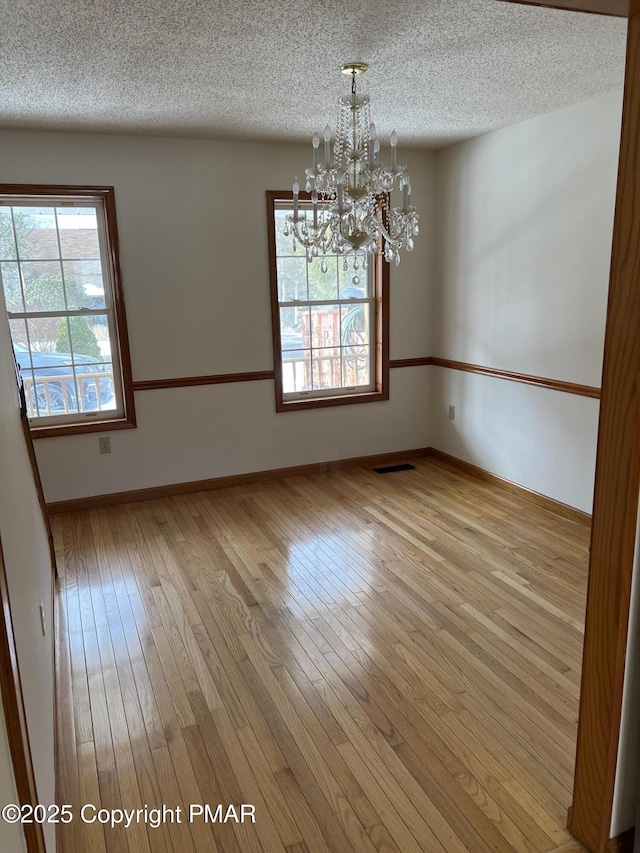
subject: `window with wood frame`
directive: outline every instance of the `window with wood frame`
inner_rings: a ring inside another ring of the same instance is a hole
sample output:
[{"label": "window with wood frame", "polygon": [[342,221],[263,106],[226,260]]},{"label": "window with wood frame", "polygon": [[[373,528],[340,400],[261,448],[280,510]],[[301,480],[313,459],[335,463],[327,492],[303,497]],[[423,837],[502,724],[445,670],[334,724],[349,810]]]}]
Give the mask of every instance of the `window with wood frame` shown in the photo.
[{"label": "window with wood frame", "polygon": [[[364,254],[353,256],[326,255],[307,262],[304,250],[285,234],[286,217],[293,212],[292,192],[267,191],[267,197],[276,405],[277,412],[334,405],[388,400],[388,313],[389,267],[379,252],[373,257]],[[312,205],[308,194],[300,193],[299,208]]]},{"label": "window with wood frame", "polygon": [[0,185],[0,277],[18,369],[23,383],[32,435],[38,437],[136,426],[125,315],[119,265],[114,193],[112,187],[80,187]]}]

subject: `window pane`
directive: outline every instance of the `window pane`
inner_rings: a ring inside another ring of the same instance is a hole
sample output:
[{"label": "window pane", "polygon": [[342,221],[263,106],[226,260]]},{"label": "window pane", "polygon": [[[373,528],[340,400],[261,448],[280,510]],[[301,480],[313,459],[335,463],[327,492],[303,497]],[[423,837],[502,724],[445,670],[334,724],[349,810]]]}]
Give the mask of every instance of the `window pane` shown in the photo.
[{"label": "window pane", "polygon": [[369,321],[370,313],[370,305],[367,303],[358,303],[347,306],[343,305],[341,309],[342,318],[341,329],[341,345],[354,348],[354,353],[360,347],[369,343],[370,335]]},{"label": "window pane", "polygon": [[21,266],[26,307],[27,312],[58,311],[65,311],[65,302],[61,266],[58,261],[37,261],[35,262],[23,262]]},{"label": "window pane", "polygon": [[69,259],[98,259],[100,255],[96,212],[94,208],[60,207],[56,209],[62,258]]},{"label": "window pane", "polygon": [[107,410],[116,408],[116,403],[113,380],[113,368],[111,364],[105,364],[93,365],[89,363],[76,364],[76,381],[78,385],[82,410],[87,411]]},{"label": "window pane", "polygon": [[101,264],[100,260],[80,260],[78,261],[63,261],[63,267],[67,300],[68,309],[86,308],[91,309],[103,309],[105,305],[105,298]]},{"label": "window pane", "polygon": [[31,418],[39,416],[34,400],[34,396],[32,392],[33,384],[33,379],[30,372],[27,374],[22,374],[23,386],[24,386],[25,398],[27,410],[27,417]]},{"label": "window pane", "polygon": [[368,262],[366,256],[357,256],[354,258],[350,257],[339,261],[338,265],[339,269],[339,292],[340,298],[361,298],[370,297],[372,293],[371,289],[373,284],[372,278],[368,273]]},{"label": "window pane", "polygon": [[311,347],[316,348],[331,347],[340,345],[340,305],[324,305],[311,308]]},{"label": "window pane", "polygon": [[293,306],[280,309],[281,339],[282,350],[296,350],[302,348],[307,349],[311,347],[310,332],[310,309],[305,306]]},{"label": "window pane", "polygon": [[[275,211],[275,226],[276,248],[276,256],[285,256],[294,254],[293,249],[293,237],[290,233],[288,237],[283,234],[287,215],[292,215],[292,209],[278,210]],[[298,246],[297,252],[302,254],[302,249]]]},{"label": "window pane", "polygon": [[298,257],[296,258],[278,258],[277,263],[278,289],[278,298],[280,302],[285,302],[293,300],[307,300],[307,263],[304,257]]},{"label": "window pane", "polygon": [[362,259],[365,266],[363,267],[361,263],[361,271],[359,275],[360,281],[360,287],[362,287],[364,291],[364,296],[370,298],[374,297],[374,275],[369,273],[369,264],[374,265],[374,261],[365,257]]},{"label": "window pane", "polygon": [[9,326],[16,360],[20,369],[21,375],[27,374],[31,367],[31,357],[28,344],[26,329],[26,322],[23,320],[9,320]]},{"label": "window pane", "polygon": [[87,318],[91,329],[97,341],[101,354],[100,359],[104,361],[112,361],[111,344],[111,339],[109,333],[109,322],[108,317],[104,315],[92,317]]},{"label": "window pane", "polygon": [[[71,347],[74,359],[74,363],[88,363],[102,361],[102,353],[96,336],[93,330],[90,322],[90,318],[82,317],[68,317],[68,324],[71,340]],[[66,345],[67,340],[63,341]]]},{"label": "window pane", "polygon": [[[55,415],[78,412],[76,397],[76,389],[72,367],[48,367],[34,368],[35,386],[31,383],[29,389],[33,406],[38,408],[39,416]],[[34,366],[36,362],[36,354],[34,354]]]},{"label": "window pane", "polygon": [[313,389],[325,389],[338,388],[342,386],[341,365],[341,357],[340,348],[326,348],[313,350],[312,355],[313,360],[312,367]]},{"label": "window pane", "polygon": [[322,273],[322,258],[315,258],[308,266],[309,288],[309,300],[333,300],[338,298],[338,262],[336,256],[327,256],[324,260],[327,266],[327,273]]},{"label": "window pane", "polygon": [[311,361],[311,354],[310,350],[302,350],[291,353],[283,353],[282,371],[283,389],[283,393],[290,393],[312,390]]},{"label": "window pane", "polygon": [[16,258],[16,254],[12,220],[10,207],[0,207],[0,260],[12,259]]},{"label": "window pane", "polygon": [[26,330],[26,321],[22,319],[18,319],[14,320],[9,320],[9,326],[14,349],[21,347],[28,349],[28,344]]},{"label": "window pane", "polygon": [[0,264],[0,268],[5,298],[6,307],[9,312],[15,312],[20,313],[24,312],[24,308],[20,283],[19,268],[17,262],[5,262]]},{"label": "window pane", "polygon": [[53,208],[41,207],[14,207],[14,218],[19,256],[22,260],[41,259],[54,259],[59,258],[59,251],[55,217]]},{"label": "window pane", "polygon": [[343,383],[345,387],[364,385],[369,385],[371,381],[370,358],[370,346],[363,346],[361,347],[350,347],[342,349],[342,363]]},{"label": "window pane", "polygon": [[24,391],[28,417],[38,417],[38,410],[36,404],[36,396],[34,390],[34,380],[32,370],[21,370],[21,375]]},{"label": "window pane", "polygon": [[28,326],[29,343],[32,354],[34,367],[45,367],[49,365],[71,365],[71,358],[69,351],[66,323],[66,318],[52,317],[45,318],[29,318],[27,322]]}]

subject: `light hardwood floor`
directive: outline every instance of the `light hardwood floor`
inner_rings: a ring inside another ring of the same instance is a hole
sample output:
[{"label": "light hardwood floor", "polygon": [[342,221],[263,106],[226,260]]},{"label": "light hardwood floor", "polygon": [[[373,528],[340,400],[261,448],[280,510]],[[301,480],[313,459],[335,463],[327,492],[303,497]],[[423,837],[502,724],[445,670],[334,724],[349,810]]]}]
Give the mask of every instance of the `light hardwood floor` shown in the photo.
[{"label": "light hardwood floor", "polygon": [[[417,460],[416,470],[381,476],[363,469],[262,483],[53,517],[61,577],[57,605],[59,802],[73,804],[77,819],[61,830],[63,853],[147,851],[263,853],[389,853],[578,850],[564,830],[572,786],[587,567],[588,528],[432,460]],[[256,824],[181,822],[154,829],[136,822],[127,830],[82,823],[76,815],[82,803],[125,808],[227,803],[256,805]]]}]

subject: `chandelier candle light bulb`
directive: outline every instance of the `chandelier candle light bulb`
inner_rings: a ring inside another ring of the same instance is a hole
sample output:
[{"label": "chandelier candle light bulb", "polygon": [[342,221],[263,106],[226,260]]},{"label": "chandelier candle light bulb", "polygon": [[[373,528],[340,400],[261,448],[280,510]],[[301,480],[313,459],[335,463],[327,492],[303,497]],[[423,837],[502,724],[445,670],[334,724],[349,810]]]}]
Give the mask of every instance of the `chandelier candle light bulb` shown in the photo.
[{"label": "chandelier candle light bulb", "polygon": [[293,222],[296,223],[298,222],[299,196],[300,187],[297,176],[294,181],[292,189],[293,191]]},{"label": "chandelier candle light bulb", "polygon": [[[397,162],[397,132],[393,131],[390,138],[391,164],[389,169],[379,160],[380,144],[375,124],[370,120],[369,96],[357,93],[356,76],[367,70],[366,64],[354,62],[342,66],[342,73],[351,76],[351,93],[340,98],[337,127],[333,146],[331,130],[328,124],[323,131],[324,157],[320,163],[320,135],[316,133],[312,138],[313,165],[305,171],[307,191],[311,193],[311,219],[307,209],[300,210],[299,201],[300,186],[296,177],[293,186],[293,215],[286,216],[283,234],[293,233],[294,242],[304,247],[308,263],[319,255],[335,254],[354,257],[354,270],[359,268],[358,256],[363,263],[367,255],[382,251],[386,260],[400,263],[400,249],[413,250],[413,236],[418,234],[418,215],[411,205],[411,188],[408,170]],[[390,207],[390,196],[395,187],[402,190],[402,207]],[[328,265],[324,259],[321,267],[324,272]]]},{"label": "chandelier candle light bulb", "polygon": [[369,164],[370,168],[372,167],[375,159],[375,152],[376,130],[375,124],[372,122],[369,129],[368,153],[369,159]]},{"label": "chandelier candle light bulb", "polygon": [[411,185],[407,181],[403,186],[403,211],[407,211],[410,205]]},{"label": "chandelier candle light bulb", "polygon": [[331,161],[330,145],[331,139],[331,130],[328,124],[324,131],[324,153],[325,167],[329,168]]}]

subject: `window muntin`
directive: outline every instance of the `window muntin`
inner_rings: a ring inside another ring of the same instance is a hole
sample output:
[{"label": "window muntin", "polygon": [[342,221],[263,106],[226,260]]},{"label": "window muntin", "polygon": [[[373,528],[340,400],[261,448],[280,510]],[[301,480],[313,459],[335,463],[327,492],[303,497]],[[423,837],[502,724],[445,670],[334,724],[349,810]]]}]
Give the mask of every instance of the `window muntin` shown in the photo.
[{"label": "window muntin", "polygon": [[113,276],[103,194],[97,197],[41,195],[20,197],[13,193],[0,199],[0,270],[14,348],[23,381],[30,422],[35,428],[43,427],[96,424],[123,420],[125,412]]},{"label": "window muntin", "polygon": [[294,252],[291,238],[283,235],[286,216],[292,212],[292,201],[283,193],[280,199],[274,193],[269,225],[272,230],[272,296],[275,300],[274,333],[277,396],[283,409],[323,403],[383,397],[381,370],[381,296],[376,266],[382,259],[371,260],[364,255],[358,257],[355,270],[353,257],[349,257],[345,268],[344,258],[333,255],[325,257],[327,272],[322,272],[322,258],[315,258],[309,265],[301,248]]}]

